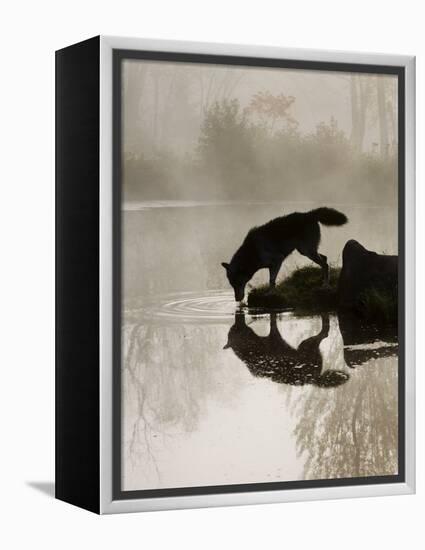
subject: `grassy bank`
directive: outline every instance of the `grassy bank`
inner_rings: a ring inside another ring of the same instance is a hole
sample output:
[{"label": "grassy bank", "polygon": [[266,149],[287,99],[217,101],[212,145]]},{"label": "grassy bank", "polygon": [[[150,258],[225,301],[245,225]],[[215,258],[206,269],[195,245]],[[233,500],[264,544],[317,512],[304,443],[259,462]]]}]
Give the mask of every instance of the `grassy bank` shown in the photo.
[{"label": "grassy bank", "polygon": [[248,296],[248,306],[253,307],[278,308],[289,308],[294,310],[299,313],[306,312],[328,311],[335,310],[337,306],[337,283],[340,271],[340,268],[330,268],[330,288],[323,288],[322,284],[323,280],[322,269],[308,266],[300,269],[294,272],[287,278],[281,282],[272,290],[266,285],[253,289]]},{"label": "grassy bank", "polygon": [[398,311],[397,288],[392,292],[386,290],[375,288],[370,288],[360,294],[359,298],[354,311],[361,318],[375,324],[396,325],[398,317]]},{"label": "grassy bank", "polygon": [[[248,306],[272,309],[293,309],[296,314],[306,314],[338,310],[338,301],[337,290],[340,268],[330,268],[330,283],[329,288],[323,288],[322,284],[323,278],[321,268],[309,266],[297,270],[273,289],[266,285],[253,289],[248,296]],[[358,317],[369,323],[383,325],[395,325],[397,321],[397,290],[391,291],[375,288],[371,288],[361,293],[351,311]]]}]

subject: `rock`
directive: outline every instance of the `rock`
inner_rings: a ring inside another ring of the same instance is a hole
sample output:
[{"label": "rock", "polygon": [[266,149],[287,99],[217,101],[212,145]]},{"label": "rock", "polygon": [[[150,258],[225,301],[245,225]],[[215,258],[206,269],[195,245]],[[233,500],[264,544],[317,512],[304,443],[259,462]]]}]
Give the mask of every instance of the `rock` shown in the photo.
[{"label": "rock", "polygon": [[338,312],[338,320],[340,332],[344,343],[344,359],[347,366],[353,368],[364,364],[371,360],[386,357],[392,357],[398,355],[398,346],[397,327],[393,325],[378,326],[375,324],[369,324],[352,313],[348,311]]},{"label": "rock", "polygon": [[397,294],[398,262],[398,257],[396,256],[378,254],[365,248],[358,242],[354,240],[349,240],[344,247],[342,255],[343,264],[338,284],[338,303],[340,308],[345,309],[356,308],[363,293],[372,289],[385,293],[396,298]]},{"label": "rock", "polygon": [[372,344],[378,341],[388,343],[397,343],[398,339],[397,334],[397,328],[391,325],[383,327],[368,323],[367,320],[361,319],[350,311],[344,310],[338,312],[338,323],[340,332],[345,346],[354,347]]}]

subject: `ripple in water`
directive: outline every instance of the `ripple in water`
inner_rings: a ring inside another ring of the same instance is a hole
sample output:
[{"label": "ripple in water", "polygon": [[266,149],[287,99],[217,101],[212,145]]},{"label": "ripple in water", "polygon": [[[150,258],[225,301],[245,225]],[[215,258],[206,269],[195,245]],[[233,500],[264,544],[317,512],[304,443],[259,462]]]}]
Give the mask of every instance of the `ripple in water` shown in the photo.
[{"label": "ripple in water", "polygon": [[235,312],[239,311],[255,315],[265,315],[270,312],[263,309],[253,308],[249,308],[245,305],[241,305],[235,302],[233,292],[226,290],[215,290],[204,292],[183,292],[158,296],[150,301],[137,307],[131,307],[125,310],[125,316],[156,320],[183,322],[209,322],[226,321],[234,319]]}]

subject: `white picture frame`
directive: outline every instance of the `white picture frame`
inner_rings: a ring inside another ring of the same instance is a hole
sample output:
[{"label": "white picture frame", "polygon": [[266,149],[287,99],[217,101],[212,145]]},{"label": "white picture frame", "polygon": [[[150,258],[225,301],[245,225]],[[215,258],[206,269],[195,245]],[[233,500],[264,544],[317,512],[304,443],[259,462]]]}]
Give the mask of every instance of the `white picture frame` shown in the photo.
[{"label": "white picture frame", "polygon": [[[99,471],[98,512],[103,514],[173,509],[315,500],[410,494],[415,492],[415,203],[415,58],[408,56],[366,53],[278,48],[265,46],[167,41],[106,36],[99,36],[99,43],[99,206],[99,328],[99,362],[98,366],[99,394],[99,444],[98,463]],[[215,494],[185,494],[144,498],[115,498],[113,485],[114,467],[113,431],[116,424],[112,414],[114,407],[114,288],[113,284],[114,266],[114,228],[113,217],[115,196],[114,191],[113,91],[114,87],[113,61],[115,51],[137,51],[210,56],[224,56],[257,59],[261,66],[261,60],[288,60],[301,63],[309,62],[350,66],[355,65],[385,66],[401,68],[404,76],[404,211],[404,243],[400,243],[400,249],[404,248],[405,268],[404,273],[405,303],[404,336],[404,480],[396,483],[356,484],[337,486],[321,486],[266,490],[248,490]],[[72,497],[58,494],[58,498],[72,501]]]}]

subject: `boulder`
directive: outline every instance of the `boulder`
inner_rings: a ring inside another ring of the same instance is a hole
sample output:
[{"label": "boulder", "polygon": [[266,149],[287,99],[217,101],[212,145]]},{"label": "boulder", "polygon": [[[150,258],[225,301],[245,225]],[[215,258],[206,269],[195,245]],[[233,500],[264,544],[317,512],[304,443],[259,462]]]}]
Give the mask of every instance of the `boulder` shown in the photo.
[{"label": "boulder", "polygon": [[371,324],[365,319],[361,319],[350,310],[340,310],[338,313],[338,323],[340,332],[345,346],[352,347],[350,346],[359,347],[375,343],[377,341],[389,343],[397,343],[398,339],[397,334],[397,328],[391,325],[387,326],[378,326]]},{"label": "boulder", "polygon": [[359,366],[371,360],[375,360],[379,358],[396,356],[398,353],[398,348],[397,327],[392,325],[378,326],[371,324],[348,311],[338,312],[338,319],[340,332],[344,343],[344,359],[347,366],[352,367]]},{"label": "boulder", "polygon": [[384,255],[368,250],[355,240],[349,240],[344,247],[342,255],[343,264],[338,284],[338,303],[340,308],[345,309],[351,309],[357,307],[361,298],[365,291],[374,290],[385,293],[396,298],[397,294],[398,264],[398,256]]}]

